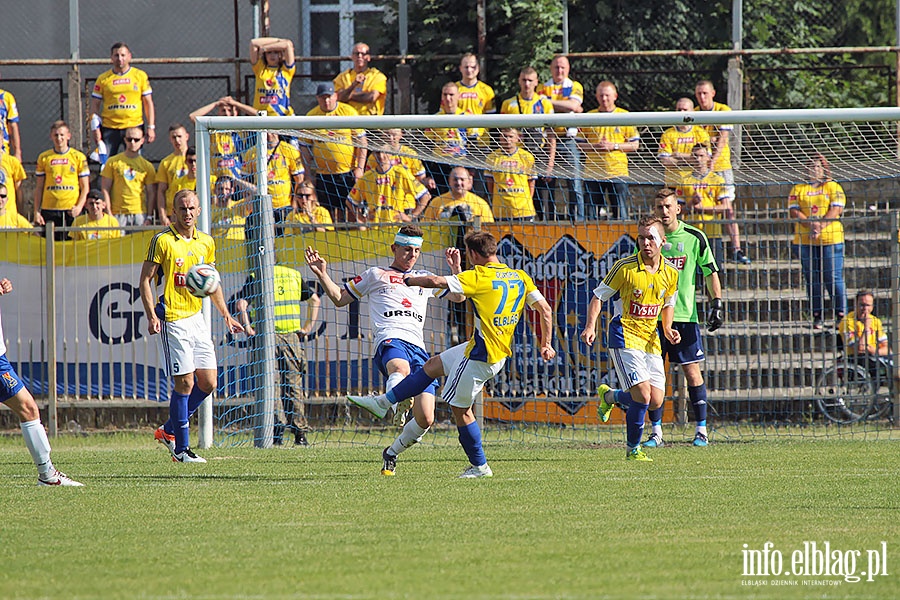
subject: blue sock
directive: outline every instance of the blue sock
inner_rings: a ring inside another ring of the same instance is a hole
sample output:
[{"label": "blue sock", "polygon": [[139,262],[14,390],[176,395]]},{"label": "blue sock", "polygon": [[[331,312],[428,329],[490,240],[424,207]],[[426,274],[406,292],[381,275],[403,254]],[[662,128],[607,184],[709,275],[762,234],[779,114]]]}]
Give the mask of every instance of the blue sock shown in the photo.
[{"label": "blue sock", "polygon": [[401,381],[395,385],[393,389],[385,394],[391,404],[395,404],[401,400],[408,398],[414,398],[424,391],[434,380],[425,373],[424,369],[419,369],[406,377]]},{"label": "blue sock", "polygon": [[635,448],[639,446],[642,438],[644,427],[644,422],[648,407],[646,404],[639,404],[633,401],[629,406],[626,415],[627,442],[628,448]]},{"label": "blue sock", "polygon": [[689,398],[693,409],[695,421],[698,426],[705,426],[707,418],[707,389],[704,383],[699,386],[693,387],[688,387]]},{"label": "blue sock", "polygon": [[[193,416],[202,402],[212,393],[203,391],[196,384],[192,389],[191,393],[187,401],[188,420]],[[166,433],[173,435],[174,433],[174,429],[171,418],[164,423],[163,428]]]},{"label": "blue sock", "polygon": [[169,419],[176,439],[176,453],[182,452],[189,446],[188,405],[188,395],[179,394],[173,390],[170,400],[170,415]]},{"label": "blue sock", "polygon": [[655,409],[651,409],[647,412],[652,425],[661,425],[663,413],[663,409],[661,405],[660,408]]},{"label": "blue sock", "polygon": [[458,427],[459,440],[471,464],[475,466],[481,466],[487,463],[483,450],[481,434],[477,421],[474,421],[466,426]]},{"label": "blue sock", "polygon": [[615,403],[621,405],[626,410],[630,405],[632,401],[631,395],[629,391],[625,390],[615,390]]},{"label": "blue sock", "polygon": [[195,384],[188,399],[187,406],[188,414],[188,418],[192,417],[203,402],[211,393],[211,391],[203,391],[199,386]]}]

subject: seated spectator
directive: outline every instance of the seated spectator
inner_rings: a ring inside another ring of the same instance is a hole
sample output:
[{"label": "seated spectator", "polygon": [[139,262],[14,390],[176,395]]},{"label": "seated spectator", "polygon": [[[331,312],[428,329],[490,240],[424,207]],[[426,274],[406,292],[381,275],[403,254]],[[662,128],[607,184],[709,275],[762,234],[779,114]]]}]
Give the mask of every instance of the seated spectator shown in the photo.
[{"label": "seated spectator", "polygon": [[499,143],[501,148],[491,153],[486,159],[487,167],[485,174],[487,186],[492,199],[493,213],[496,221],[534,221],[536,213],[533,200],[535,192],[534,156],[520,146],[519,130],[513,128],[500,129]]},{"label": "seated spectator", "polygon": [[311,183],[304,181],[298,188],[293,200],[294,211],[288,215],[285,221],[287,223],[310,225],[323,225],[312,228],[317,232],[334,231],[335,227],[326,225],[332,225],[333,221],[329,211],[318,203],[315,188]]},{"label": "seated spectator", "polygon": [[189,145],[189,134],[183,124],[174,123],[169,126],[169,140],[174,151],[160,161],[155,178],[156,184],[156,205],[161,225],[168,226],[170,222],[168,215],[172,212],[173,200],[177,189],[171,185],[174,179],[186,177],[188,171],[185,160],[185,156]]},{"label": "seated spectator", "polygon": [[[44,152],[38,157],[35,174],[36,182],[34,197],[34,223],[39,226],[44,226],[47,221],[52,222],[58,227],[69,226],[82,211],[87,197],[90,173],[86,156],[78,150],[69,147],[71,133],[65,121],[56,121],[51,125],[50,136],[53,143],[53,148]],[[67,240],[67,233],[58,231],[53,235],[56,241]]]},{"label": "seated spectator", "polygon": [[350,58],[353,63],[353,67],[339,74],[333,81],[333,86],[336,91],[339,102],[348,104],[361,115],[384,115],[387,90],[387,77],[376,68],[368,66],[371,60],[369,45],[362,43],[356,43],[353,47]]},{"label": "seated spectator", "polygon": [[[365,129],[329,129],[310,131],[311,136],[302,148],[307,152],[306,163],[315,169],[315,184],[318,198],[321,204],[326,207],[337,220],[344,220],[344,201],[358,178],[362,177],[366,160]],[[307,112],[308,116],[358,116],[357,112],[352,106],[338,101],[338,97],[332,84],[326,83],[318,86],[316,93],[317,106]]]},{"label": "seated spectator", "polygon": [[250,40],[250,54],[249,58],[255,77],[253,99],[253,108],[257,111],[265,111],[268,116],[289,116],[294,114],[290,99],[291,83],[296,70],[293,42],[289,39],[270,37],[261,37]]},{"label": "seated spectator", "polygon": [[[709,147],[711,142],[709,134],[703,127],[689,124],[676,126],[665,130],[661,136],[657,157],[665,168],[665,186],[673,189],[680,185],[683,179],[691,174],[694,164],[694,160],[691,155],[692,150],[698,143]],[[675,110],[681,112],[688,112],[693,111],[694,107],[693,101],[689,98],[684,97],[677,100]]]},{"label": "seated spectator", "polygon": [[[243,171],[244,162],[243,155],[253,144],[252,138],[247,132],[229,131],[210,131],[211,167],[211,174],[215,177],[227,176],[236,179],[246,178],[248,174]],[[197,118],[206,115],[216,108],[218,116],[237,116],[241,114],[252,116],[256,116],[257,112],[253,107],[240,102],[229,96],[225,96],[196,110],[188,116],[194,124]]]},{"label": "seated spectator", "polygon": [[855,311],[848,313],[839,323],[838,330],[843,340],[847,353],[853,355],[886,356],[890,353],[887,335],[880,319],[873,314],[874,304],[874,296],[872,292],[865,290],[859,290],[856,295]]},{"label": "seated spectator", "polygon": [[[388,141],[381,149],[389,153],[391,164],[396,166],[401,165],[407,168],[414,177],[430,191],[435,191],[435,180],[429,177],[421,160],[417,158],[418,154],[416,150],[401,143],[403,135],[403,129],[394,128],[383,131]],[[365,170],[370,170],[376,168],[376,162],[373,155],[369,155],[366,164]]]},{"label": "seated spectator", "polygon": [[[434,143],[432,152],[438,160],[427,161],[425,165],[429,175],[435,182],[435,188],[439,191],[447,190],[449,173],[455,164],[459,164],[468,152],[469,145],[475,143],[479,136],[480,129],[453,128],[426,128],[422,133]],[[453,83],[447,83],[442,87],[441,98],[441,107],[437,114],[456,115],[470,114],[458,105],[459,91],[457,84]]]},{"label": "seated spectator", "polygon": [[449,177],[450,191],[432,199],[423,213],[420,220],[427,221],[435,221],[457,217],[463,221],[471,221],[475,217],[479,217],[482,223],[489,223],[494,221],[490,205],[483,199],[471,192],[473,180],[467,169],[463,167],[454,167],[451,171]]},{"label": "seated spectator", "polygon": [[[7,192],[9,197],[7,207],[7,211],[11,213],[19,214],[17,201],[20,196],[22,182],[26,179],[27,176],[20,160],[13,154],[5,150],[0,145],[0,184],[7,185]],[[2,90],[0,90],[0,102],[2,102]]]},{"label": "seated spectator", "polygon": [[[78,228],[70,232],[70,238],[74,240],[93,240],[117,238],[122,236],[119,222],[107,212],[107,205],[102,190],[92,189],[88,193],[84,212],[76,218],[73,224],[73,228]],[[94,228],[116,228],[99,230]]]},{"label": "seated spectator", "polygon": [[112,69],[101,74],[96,80],[91,97],[89,118],[94,141],[98,145],[103,142],[109,155],[117,154],[122,144],[127,148],[124,138],[128,135],[127,130],[136,127],[142,130],[146,127],[148,143],[155,141],[155,109],[152,97],[152,90],[146,72],[131,66],[132,55],[128,46],[122,42],[117,42],[111,48],[111,57]]},{"label": "seated spectator", "polygon": [[32,228],[31,223],[24,217],[16,212],[13,212],[7,208],[9,205],[9,195],[7,186],[0,183],[0,228],[23,228],[28,229]]},{"label": "seated spectator", "polygon": [[420,216],[431,196],[422,184],[418,182],[405,167],[391,165],[390,154],[379,150],[375,150],[376,168],[365,173],[356,183],[347,198],[347,208],[349,219],[359,223],[387,223],[408,222]]},{"label": "seated spectator", "polygon": [[123,227],[144,225],[156,211],[155,180],[156,171],[151,163],[139,154],[144,141],[143,131],[137,126],[126,129],[125,136],[126,151],[110,158],[101,171],[101,188],[112,213]]},{"label": "seated spectator", "polygon": [[256,192],[256,187],[241,180],[225,176],[216,179],[211,206],[210,224],[213,237],[234,240],[245,240],[245,225],[247,218],[252,211],[252,199],[243,197],[246,194],[252,194]]}]

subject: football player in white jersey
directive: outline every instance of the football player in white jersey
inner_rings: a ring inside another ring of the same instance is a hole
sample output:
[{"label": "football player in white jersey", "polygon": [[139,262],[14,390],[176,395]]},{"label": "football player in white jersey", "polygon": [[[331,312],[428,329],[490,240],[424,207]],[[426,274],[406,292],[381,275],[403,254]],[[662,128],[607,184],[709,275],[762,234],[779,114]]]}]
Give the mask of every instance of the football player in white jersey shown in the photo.
[{"label": "football player in white jersey", "polygon": [[[465,296],[446,291],[405,286],[403,276],[432,275],[426,271],[413,269],[420,255],[424,231],[416,225],[406,225],[399,230],[391,247],[394,259],[389,267],[372,267],[340,287],[327,274],[327,263],[314,248],[308,247],[306,251],[307,263],[322,285],[326,294],[336,306],[341,307],[368,296],[370,321],[374,332],[376,349],[374,359],[379,369],[387,379],[386,391],[390,390],[407,375],[423,367],[429,356],[425,349],[423,332],[428,299],[435,297],[445,297],[454,302],[464,302]],[[413,406],[414,419],[405,424],[397,439],[383,451],[383,475],[394,476],[397,455],[421,439],[434,422],[435,393],[437,388],[436,380],[424,392],[416,396]],[[461,273],[461,256],[458,249],[449,247],[444,255],[453,274]],[[403,413],[403,401],[396,406],[397,415]]]}]

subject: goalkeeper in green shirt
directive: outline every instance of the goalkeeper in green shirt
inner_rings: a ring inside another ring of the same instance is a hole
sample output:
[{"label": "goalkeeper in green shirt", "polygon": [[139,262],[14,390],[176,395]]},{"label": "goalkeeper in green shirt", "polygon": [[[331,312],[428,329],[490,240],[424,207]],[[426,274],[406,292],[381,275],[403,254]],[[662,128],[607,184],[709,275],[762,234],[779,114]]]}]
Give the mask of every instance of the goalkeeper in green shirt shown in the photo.
[{"label": "goalkeeper in green shirt", "polygon": [[[705,357],[700,331],[696,297],[696,277],[699,269],[703,277],[710,300],[706,322],[708,331],[715,331],[724,324],[725,313],[718,273],[719,269],[713,256],[708,239],[702,230],[678,220],[681,208],[674,189],[662,188],[655,197],[654,212],[662,220],[666,233],[666,242],[663,246],[662,255],[679,270],[678,288],[673,328],[681,333],[681,341],[674,345],[661,335],[663,357],[668,356],[670,363],[680,364],[687,383],[696,426],[693,446],[708,446],[707,417],[707,392],[700,366]],[[629,392],[610,389],[605,383],[598,389],[601,399],[598,411],[602,421],[607,421],[613,405],[627,406],[630,401]],[[652,427],[652,434],[642,445],[648,447],[659,447],[663,445],[661,424],[663,409],[661,405],[658,409],[648,411]]]}]

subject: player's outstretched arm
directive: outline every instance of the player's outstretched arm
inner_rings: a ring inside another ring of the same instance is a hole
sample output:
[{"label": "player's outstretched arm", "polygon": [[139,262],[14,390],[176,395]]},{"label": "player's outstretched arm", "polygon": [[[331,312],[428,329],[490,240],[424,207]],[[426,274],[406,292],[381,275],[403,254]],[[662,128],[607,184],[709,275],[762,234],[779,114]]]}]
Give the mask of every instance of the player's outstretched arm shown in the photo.
[{"label": "player's outstretched arm", "polygon": [[540,350],[542,358],[546,361],[552,360],[556,355],[556,350],[552,347],[553,333],[553,314],[552,309],[549,304],[545,299],[541,299],[530,307],[540,312],[541,326],[541,345]]},{"label": "player's outstretched arm", "polygon": [[352,295],[346,290],[337,285],[330,277],[327,272],[327,263],[312,246],[306,248],[305,254],[307,263],[310,269],[320,282],[326,294],[331,300],[336,307],[344,306],[351,303],[354,299]]},{"label": "player's outstretched arm", "polygon": [[222,316],[230,333],[240,333],[245,331],[244,326],[233,317],[228,310],[221,284],[212,295],[209,296],[213,304]]},{"label": "player's outstretched arm", "polygon": [[404,282],[407,286],[414,287],[434,288],[445,289],[449,287],[446,277],[435,275],[421,275],[419,276],[412,276],[404,277]]},{"label": "player's outstretched arm", "polygon": [[[461,254],[458,248],[453,247],[445,249],[445,255],[447,262],[452,274],[456,275],[462,272],[461,263],[462,259]],[[450,293],[446,298],[452,302],[459,303],[466,301],[466,296],[460,293]]]},{"label": "player's outstretched arm", "polygon": [[601,300],[595,296],[594,296],[589,304],[585,326],[580,335],[581,340],[588,345],[592,345],[596,337],[596,325],[601,309]]}]

